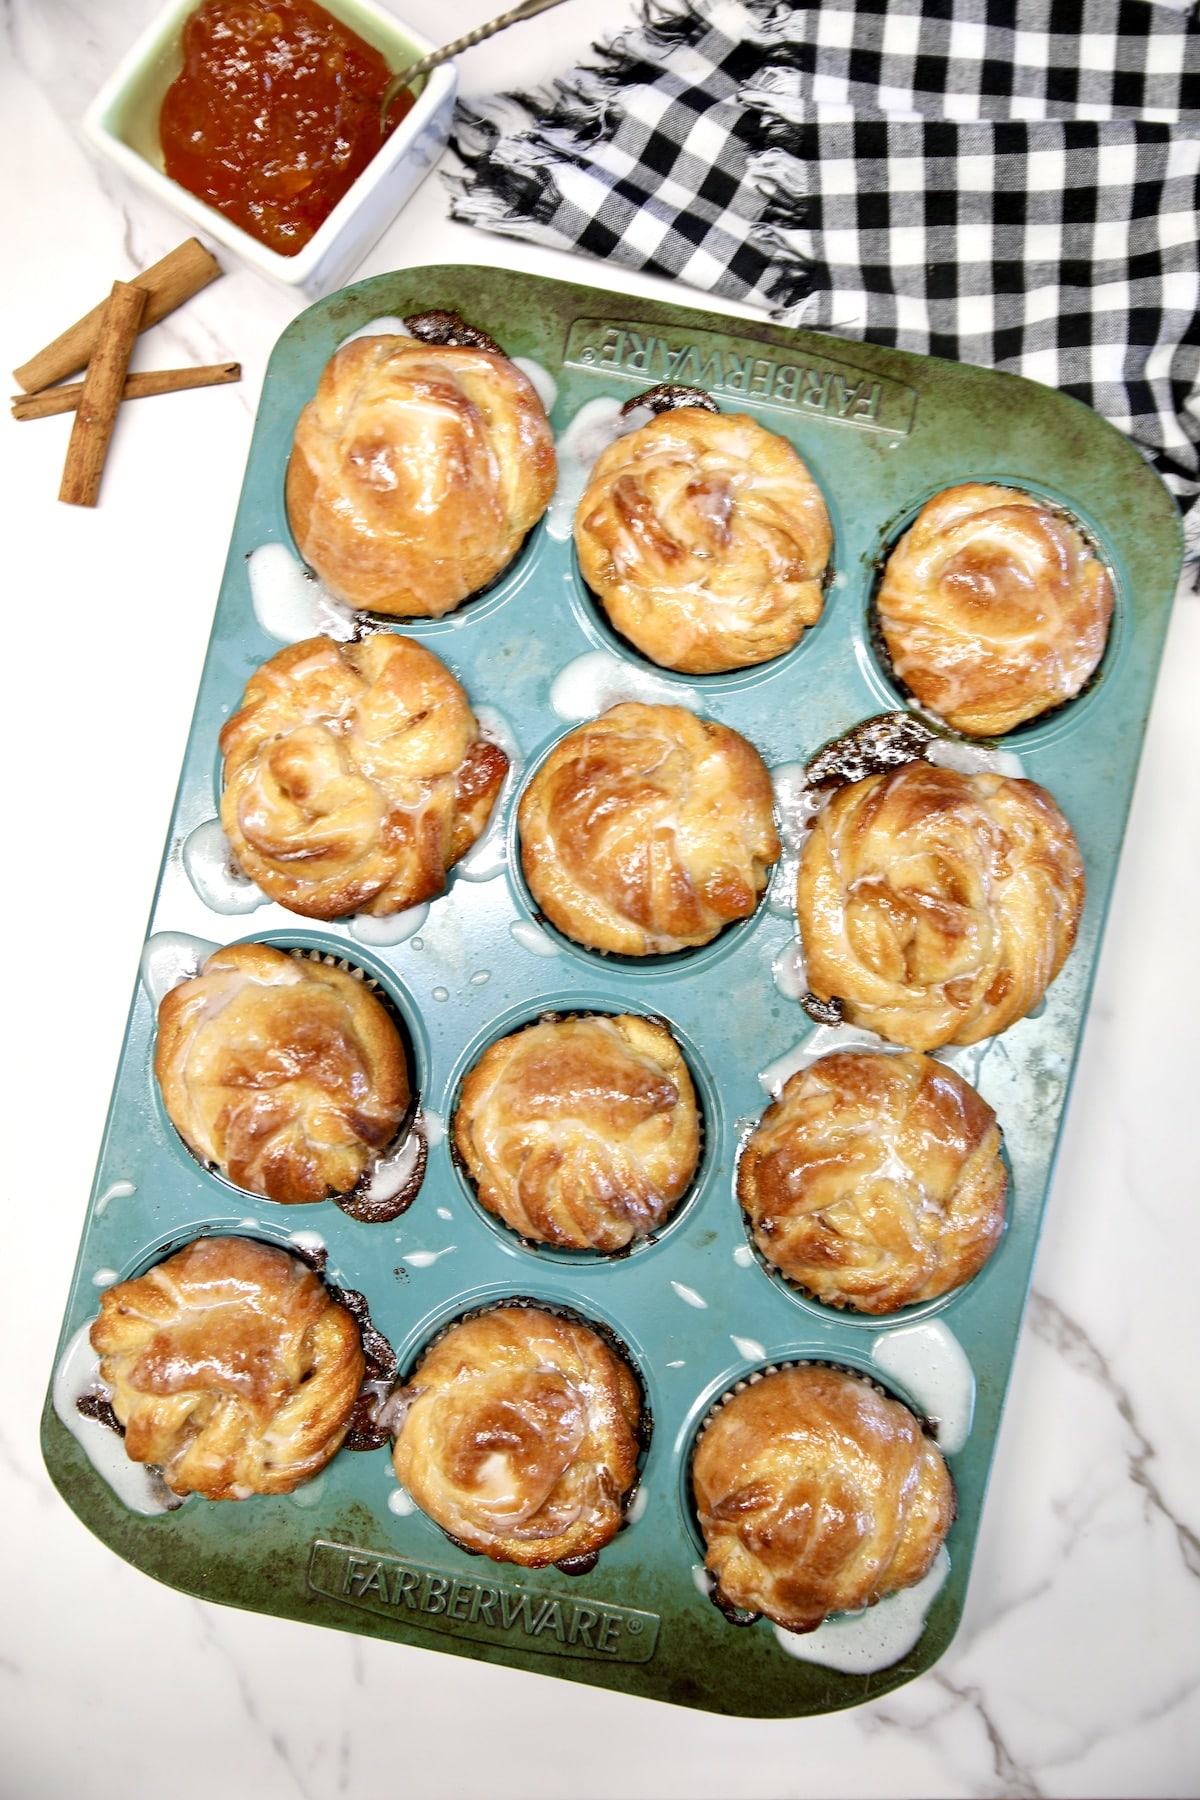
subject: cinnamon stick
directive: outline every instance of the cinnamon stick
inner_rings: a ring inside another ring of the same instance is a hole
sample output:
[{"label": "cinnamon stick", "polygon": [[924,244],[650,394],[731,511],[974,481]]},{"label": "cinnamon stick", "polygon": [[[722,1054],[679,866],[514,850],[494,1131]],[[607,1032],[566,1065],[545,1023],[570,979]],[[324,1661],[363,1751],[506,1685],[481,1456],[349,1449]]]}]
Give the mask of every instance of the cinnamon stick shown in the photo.
[{"label": "cinnamon stick", "polygon": [[[140,328],[145,331],[222,273],[216,259],[193,237],[128,283],[145,291],[147,298]],[[91,358],[106,301],[101,303],[12,373],[16,383],[28,393],[36,392],[86,366]]]},{"label": "cinnamon stick", "polygon": [[147,302],[146,288],[117,280],[102,311],[98,332],[79,397],[59,494],[60,502],[91,507],[96,505],[107,452],[120,403],[130,357]]},{"label": "cinnamon stick", "polygon": [[[127,374],[121,396],[122,401],[197,388],[236,382],[241,379],[241,365],[235,361],[219,364]],[[12,416],[21,422],[52,416],[76,410],[83,388],[83,383],[72,383],[50,388],[38,393],[12,396]]]}]

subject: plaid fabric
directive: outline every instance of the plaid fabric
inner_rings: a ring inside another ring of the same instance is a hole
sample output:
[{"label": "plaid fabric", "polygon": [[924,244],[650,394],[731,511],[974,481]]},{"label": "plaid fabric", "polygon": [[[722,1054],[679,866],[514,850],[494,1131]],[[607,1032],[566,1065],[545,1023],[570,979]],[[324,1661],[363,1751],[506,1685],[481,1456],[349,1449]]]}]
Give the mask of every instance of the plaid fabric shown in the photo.
[{"label": "plaid fabric", "polygon": [[[1023,374],[1082,399],[1137,442],[1188,510],[1200,493],[1200,28],[1193,17],[1141,0],[821,0],[644,0],[640,24],[596,47],[594,65],[570,72],[546,91],[459,106],[451,211],[467,223],[594,255],[765,307],[780,321]],[[1200,556],[1200,507],[1187,517],[1190,553]]]}]

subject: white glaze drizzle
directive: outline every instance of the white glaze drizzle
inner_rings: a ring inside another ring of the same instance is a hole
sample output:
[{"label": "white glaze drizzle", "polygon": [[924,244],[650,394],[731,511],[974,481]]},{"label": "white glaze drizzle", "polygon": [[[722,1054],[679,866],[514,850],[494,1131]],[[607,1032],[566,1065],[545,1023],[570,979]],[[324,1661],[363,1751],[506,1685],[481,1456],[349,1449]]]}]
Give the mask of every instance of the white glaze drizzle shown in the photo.
[{"label": "white glaze drizzle", "polygon": [[512,938],[525,949],[535,955],[548,958],[557,956],[561,954],[560,948],[541,927],[531,921],[518,920],[511,923],[509,928]]},{"label": "white glaze drizzle", "polygon": [[927,1614],[949,1571],[949,1558],[943,1546],[926,1576],[918,1584],[888,1596],[860,1612],[834,1616],[810,1633],[792,1633],[779,1626],[772,1627],[777,1642],[789,1656],[848,1673],[869,1673],[891,1667],[919,1642]]},{"label": "white glaze drizzle", "polygon": [[558,389],[556,380],[545,367],[532,359],[520,356],[515,356],[510,359],[514,366],[523,372],[536,392],[547,414],[551,413],[557,398]]},{"label": "white glaze drizzle", "polygon": [[813,821],[828,797],[828,792],[808,787],[805,764],[793,762],[780,765],[770,771],[780,836],[785,849],[798,856]]},{"label": "white glaze drizzle", "polygon": [[631,427],[621,416],[621,400],[606,396],[588,401],[573,418],[559,437],[556,444],[558,474],[556,490],[546,514],[546,528],[549,536],[560,543],[572,538],[575,515],[595,462],[600,453]]},{"label": "white glaze drizzle", "polygon": [[397,1516],[406,1517],[413,1515],[418,1510],[415,1502],[404,1487],[396,1486],[389,1495],[387,1503],[390,1511]]},{"label": "white glaze drizzle", "polygon": [[773,915],[795,921],[797,909],[798,858],[783,848],[779,859],[771,873],[766,899],[766,909]]},{"label": "white glaze drizzle", "polygon": [[427,1144],[431,1148],[441,1143],[446,1138],[446,1128],[445,1123],[440,1114],[435,1111],[424,1109],[420,1116],[420,1122]]},{"label": "white glaze drizzle", "polygon": [[1021,759],[1015,753],[954,739],[934,737],[924,752],[924,759],[932,765],[969,775],[979,773],[994,773],[1019,780],[1024,774]]},{"label": "white glaze drizzle", "polygon": [[770,770],[782,855],[773,873],[767,897],[768,910],[780,916],[795,918],[796,894],[800,855],[811,824],[829,798],[829,791],[808,787],[805,765],[791,761]]},{"label": "white glaze drizzle", "polygon": [[736,1246],[733,1252],[733,1261],[740,1267],[746,1268],[754,1266],[755,1258],[753,1252],[748,1243]]},{"label": "white glaze drizzle", "polygon": [[362,337],[389,335],[411,338],[415,335],[409,331],[402,318],[394,316],[380,316],[369,321],[340,341],[336,348],[341,349],[345,345]]},{"label": "white glaze drizzle", "polygon": [[593,718],[622,701],[638,701],[650,704],[672,704],[700,711],[700,697],[694,689],[671,683],[645,670],[624,662],[605,651],[592,651],[574,659],[560,670],[552,682],[549,699],[552,710],[566,722],[574,723]]},{"label": "white glaze drizzle", "polygon": [[440,1258],[455,1251],[457,1246],[451,1245],[436,1251],[422,1250],[414,1251],[404,1256],[400,1259],[413,1268],[420,1269],[430,1267]]},{"label": "white glaze drizzle", "polygon": [[758,1080],[765,1091],[777,1098],[789,1077],[825,1055],[843,1049],[867,1049],[895,1052],[898,1047],[890,1045],[879,1035],[862,1028],[844,1024],[836,1026],[819,1025],[808,1037],[758,1073]]},{"label": "white glaze drizzle", "polygon": [[689,1306],[699,1309],[707,1309],[708,1304],[698,1292],[692,1288],[673,1279],[670,1284],[675,1293]]},{"label": "white glaze drizzle", "polygon": [[183,1502],[168,1489],[157,1471],[131,1460],[126,1453],[122,1437],[103,1422],[80,1413],[76,1402],[87,1394],[106,1399],[112,1394],[100,1374],[99,1358],[89,1342],[90,1321],[79,1328],[69,1342],[57,1366],[52,1383],[52,1403],[57,1417],[80,1445],[95,1470],[129,1511],[144,1515],[153,1515],[176,1509]]},{"label": "white glaze drizzle", "polygon": [[109,1288],[118,1282],[120,1278],[118,1270],[106,1267],[102,1267],[94,1272],[91,1278],[92,1285],[99,1289]]},{"label": "white glaze drizzle", "polygon": [[183,867],[196,894],[209,909],[224,915],[241,915],[269,903],[269,897],[237,867],[230,843],[218,818],[203,822],[192,831],[184,842],[182,850]]},{"label": "white glaze drizzle", "polygon": [[765,1348],[759,1341],[752,1338],[731,1334],[730,1340],[739,1354],[748,1361],[761,1361],[765,1359],[766,1353]]},{"label": "white glaze drizzle", "polygon": [[194,978],[207,960],[220,947],[214,942],[180,932],[164,931],[153,935],[144,945],[138,974],[155,1011],[167,993],[184,981]]},{"label": "white glaze drizzle", "polygon": [[939,1448],[946,1454],[956,1454],[967,1442],[973,1416],[976,1388],[972,1367],[959,1341],[941,1320],[932,1320],[881,1333],[874,1343],[871,1358],[878,1368],[906,1387],[930,1423]]},{"label": "white glaze drizzle", "polygon": [[435,1210],[438,1217],[446,1221],[451,1221],[453,1218],[453,1214],[450,1208],[443,1206],[439,1206]]},{"label": "white glaze drizzle", "polygon": [[474,708],[482,739],[499,747],[508,758],[509,765],[505,778],[484,829],[476,841],[454,867],[456,876],[474,882],[488,881],[502,874],[506,865],[505,840],[507,815],[524,766],[524,757],[514,730],[502,713],[487,704]]},{"label": "white glaze drizzle", "polygon": [[365,1197],[370,1202],[389,1200],[404,1189],[416,1166],[422,1147],[422,1136],[416,1128],[409,1132],[404,1141],[391,1155],[380,1159],[366,1188]]},{"label": "white glaze drizzle", "polygon": [[289,1234],[287,1241],[301,1250],[313,1255],[319,1255],[326,1250],[325,1240],[315,1230],[305,1229],[299,1229]]},{"label": "white glaze drizzle", "polygon": [[126,1179],[117,1179],[112,1182],[97,1199],[94,1211],[96,1218],[103,1214],[112,1200],[129,1197],[137,1191],[136,1184]]},{"label": "white glaze drizzle", "polygon": [[383,947],[395,945],[412,938],[424,924],[429,911],[429,903],[423,903],[399,912],[379,917],[366,914],[358,914],[350,921],[349,930],[351,937],[363,944]]},{"label": "white glaze drizzle", "polygon": [[703,1565],[693,1564],[691,1568],[691,1572],[694,1585],[699,1593],[707,1599],[711,1594],[714,1586],[714,1578],[711,1574]]},{"label": "white glaze drizzle", "polygon": [[772,976],[775,987],[785,998],[799,1002],[808,991],[807,974],[802,940],[797,934],[775,958],[772,965]]},{"label": "white glaze drizzle", "polygon": [[639,1486],[625,1511],[625,1520],[627,1524],[633,1525],[640,1521],[647,1509],[649,1498],[648,1489],[644,1486]]},{"label": "white glaze drizzle", "polygon": [[287,546],[281,543],[266,543],[250,553],[247,562],[252,602],[256,620],[265,634],[289,645],[320,634],[339,642],[350,641],[357,627],[354,610],[336,599],[318,578],[308,571]]}]

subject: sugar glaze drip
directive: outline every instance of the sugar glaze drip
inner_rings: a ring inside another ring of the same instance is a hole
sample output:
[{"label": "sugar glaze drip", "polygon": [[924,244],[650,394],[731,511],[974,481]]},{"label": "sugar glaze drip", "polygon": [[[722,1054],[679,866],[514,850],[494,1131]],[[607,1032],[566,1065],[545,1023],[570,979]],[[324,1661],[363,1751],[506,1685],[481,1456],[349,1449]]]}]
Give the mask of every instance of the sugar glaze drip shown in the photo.
[{"label": "sugar glaze drip", "polygon": [[975,1404],[976,1387],[973,1369],[959,1340],[941,1320],[931,1320],[881,1333],[873,1345],[872,1359],[879,1369],[905,1387],[927,1420],[942,1452],[953,1455],[963,1448],[969,1435]]},{"label": "sugar glaze drip", "polygon": [[254,615],[264,634],[288,645],[321,634],[338,642],[349,642],[359,629],[354,611],[334,597],[316,576],[282,543],[267,543],[254,550],[246,560]]},{"label": "sugar glaze drip", "polygon": [[99,1358],[89,1340],[90,1319],[70,1339],[56,1368],[50,1393],[57,1418],[77,1441],[99,1476],[130,1511],[147,1517],[176,1509],[185,1502],[168,1489],[156,1470],[131,1460],[125,1452],[123,1436],[100,1418],[80,1410],[80,1400],[108,1401],[112,1395],[100,1374]]},{"label": "sugar glaze drip", "polygon": [[949,1558],[943,1546],[926,1576],[913,1586],[886,1597],[860,1612],[835,1615],[809,1633],[792,1633],[779,1626],[772,1627],[776,1641],[789,1656],[851,1674],[876,1672],[892,1667],[917,1644],[923,1632],[927,1615],[950,1570]]},{"label": "sugar glaze drip", "polygon": [[211,910],[220,914],[234,916],[248,913],[270,903],[267,895],[241,871],[234,858],[231,845],[218,819],[214,818],[197,825],[185,840],[181,851],[185,871],[197,896]]},{"label": "sugar glaze drip", "polygon": [[700,698],[696,690],[667,680],[619,659],[605,651],[592,651],[574,659],[560,670],[551,684],[550,703],[552,710],[564,721],[574,723],[593,718],[617,704],[625,701],[682,706],[696,712],[701,710]]}]

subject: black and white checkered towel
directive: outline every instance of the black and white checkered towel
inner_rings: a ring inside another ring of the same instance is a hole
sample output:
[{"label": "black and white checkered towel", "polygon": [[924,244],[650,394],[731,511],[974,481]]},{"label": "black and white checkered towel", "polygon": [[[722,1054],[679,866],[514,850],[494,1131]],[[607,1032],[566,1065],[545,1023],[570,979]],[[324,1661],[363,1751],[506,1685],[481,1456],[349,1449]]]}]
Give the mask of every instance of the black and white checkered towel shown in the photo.
[{"label": "black and white checkered towel", "polygon": [[595,47],[594,60],[543,91],[459,107],[454,144],[459,166],[449,176],[454,217],[497,231],[599,256],[767,308],[778,320],[1026,375],[1082,399],[1134,439],[1187,509],[1190,553],[1200,555],[1200,31],[1193,16],[1139,0],[644,0],[640,24]]}]

